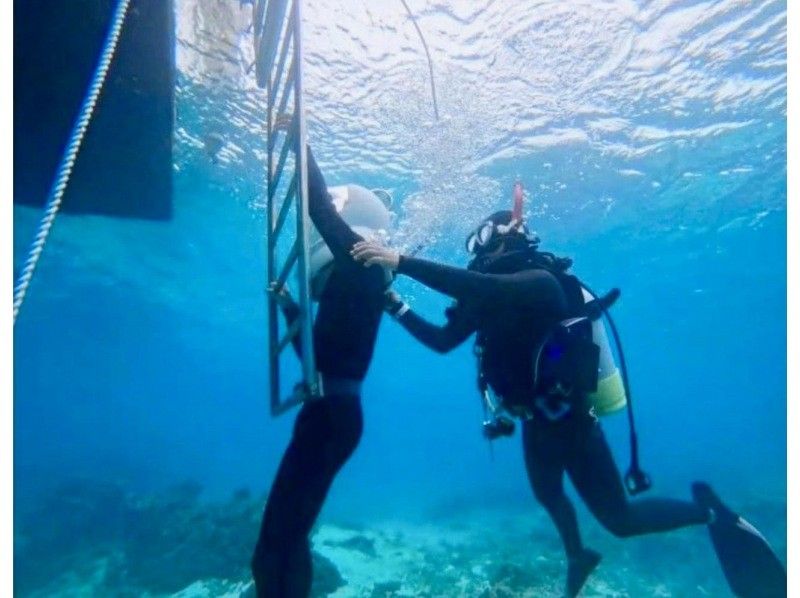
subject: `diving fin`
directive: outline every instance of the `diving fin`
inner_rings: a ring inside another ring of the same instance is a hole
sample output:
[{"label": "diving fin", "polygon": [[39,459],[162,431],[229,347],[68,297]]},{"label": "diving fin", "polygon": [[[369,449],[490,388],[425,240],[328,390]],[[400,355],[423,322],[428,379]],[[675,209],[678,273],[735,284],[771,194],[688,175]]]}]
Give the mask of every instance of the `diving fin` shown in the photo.
[{"label": "diving fin", "polygon": [[784,598],[787,594],[787,576],[785,568],[761,533],[744,519],[724,505],[708,484],[697,482],[692,488],[695,501],[702,507],[713,511],[713,518],[708,526],[711,539],[724,574],[732,591],[738,596],[744,598]]}]

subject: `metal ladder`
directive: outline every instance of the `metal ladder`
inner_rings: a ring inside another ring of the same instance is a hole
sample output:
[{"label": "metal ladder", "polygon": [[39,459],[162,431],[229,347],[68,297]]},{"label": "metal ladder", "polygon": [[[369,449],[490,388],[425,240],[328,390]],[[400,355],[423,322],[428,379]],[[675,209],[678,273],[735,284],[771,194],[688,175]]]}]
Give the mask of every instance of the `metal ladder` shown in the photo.
[{"label": "metal ladder", "polygon": [[[268,292],[268,338],[270,393],[270,408],[273,416],[280,415],[308,398],[317,397],[321,393],[319,378],[315,363],[312,336],[313,320],[308,271],[309,255],[310,222],[308,212],[308,179],[307,175],[306,124],[304,110],[302,76],[303,52],[301,30],[302,0],[256,0],[253,26],[256,56],[256,79],[259,86],[267,89],[267,147],[268,158],[267,181],[267,284],[285,284],[293,270],[296,278],[300,317],[280,337],[278,306],[272,294]],[[288,399],[281,400],[280,356],[298,334],[302,345],[301,357],[302,379]],[[287,222],[292,206],[295,212],[293,238],[288,254],[282,262],[277,254],[279,242],[286,229],[293,229]],[[275,129],[275,118],[286,113],[291,99],[292,121],[279,148],[278,138],[283,135]],[[284,194],[279,191],[290,151],[294,153],[294,168]]]}]

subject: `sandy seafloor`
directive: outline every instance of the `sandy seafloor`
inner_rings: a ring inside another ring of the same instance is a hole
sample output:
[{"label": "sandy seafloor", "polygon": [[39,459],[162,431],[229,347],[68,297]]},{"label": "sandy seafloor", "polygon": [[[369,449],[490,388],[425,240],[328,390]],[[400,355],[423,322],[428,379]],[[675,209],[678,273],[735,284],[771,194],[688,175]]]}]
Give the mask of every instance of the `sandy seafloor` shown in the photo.
[{"label": "sandy seafloor", "polygon": [[[112,484],[82,481],[70,482],[20,519],[15,534],[17,595],[31,597],[136,596],[186,598],[191,597],[254,597],[248,566],[264,500],[241,490],[225,502],[205,502],[200,487],[190,482],[157,495],[133,495]],[[311,596],[349,597],[456,596],[493,598],[561,596],[566,565],[558,538],[545,512],[531,501],[530,509],[452,507],[424,520],[321,521],[312,535],[316,576]],[[581,593],[585,597],[690,596],[731,596],[704,529],[696,528],[626,540],[615,539],[583,514],[581,518],[585,542],[603,553],[604,559]],[[785,520],[785,505],[760,502],[739,506],[775,543],[775,550],[785,559],[785,537],[775,536]]]}]

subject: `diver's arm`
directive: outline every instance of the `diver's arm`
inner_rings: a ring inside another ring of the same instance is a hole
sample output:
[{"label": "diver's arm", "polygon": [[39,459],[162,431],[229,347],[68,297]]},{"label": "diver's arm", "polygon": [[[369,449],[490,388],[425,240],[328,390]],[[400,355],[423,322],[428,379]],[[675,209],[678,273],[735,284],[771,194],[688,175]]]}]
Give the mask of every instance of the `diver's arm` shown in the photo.
[{"label": "diver's arm", "polygon": [[346,222],[342,219],[332,202],[323,176],[317,164],[310,147],[307,147],[307,159],[309,202],[309,214],[314,224],[337,261],[344,260],[352,264],[354,260],[349,253],[355,243],[364,240],[361,236],[354,232]]},{"label": "diver's arm", "polygon": [[443,326],[438,326],[429,322],[411,310],[407,304],[401,301],[399,297],[388,299],[387,311],[416,339],[429,348],[439,353],[447,353],[463,343],[476,329],[457,307],[447,309],[447,323]]},{"label": "diver's arm", "polygon": [[422,259],[400,255],[397,267],[397,272],[411,277],[431,288],[456,299],[492,300],[501,299],[505,302],[518,303],[533,307],[549,307],[563,301],[559,284],[553,275],[543,270],[527,270],[511,274],[486,274],[453,267]]},{"label": "diver's arm", "polygon": [[465,341],[475,330],[461,327],[450,319],[444,326],[434,325],[421,317],[410,309],[397,318],[401,325],[420,342],[431,349],[439,353],[446,353],[454,349]]}]

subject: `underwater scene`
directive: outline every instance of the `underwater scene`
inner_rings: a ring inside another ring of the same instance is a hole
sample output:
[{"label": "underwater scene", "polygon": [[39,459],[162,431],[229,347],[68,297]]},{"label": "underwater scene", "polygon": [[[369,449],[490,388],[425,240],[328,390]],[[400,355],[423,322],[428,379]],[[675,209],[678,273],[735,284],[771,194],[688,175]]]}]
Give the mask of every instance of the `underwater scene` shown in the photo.
[{"label": "underwater scene", "polygon": [[[266,245],[267,93],[254,80],[253,3],[242,0],[175,0],[175,79],[171,217],[161,220],[62,212],[54,223],[14,328],[14,573],[16,596],[222,597],[309,594],[315,597],[679,597],[779,595],[752,560],[725,570],[726,537],[715,532],[739,513],[769,541],[772,562],[785,567],[787,550],[786,301],[787,170],[786,7],[783,0],[573,0],[303,1],[304,93],[309,145],[328,186],[354,185],[384,189],[393,197],[388,247],[402,255],[392,287],[415,314],[442,326],[454,298],[412,278],[415,260],[466,268],[478,251],[467,253],[464,240],[491,214],[513,208],[516,182],[524,188],[523,216],[529,240],[538,237],[538,250],[572,259],[571,273],[602,296],[616,287],[622,292],[610,310],[619,333],[635,408],[639,460],[653,487],[627,500],[678,499],[656,504],[627,519],[585,495],[599,484],[603,434],[623,477],[631,461],[626,410],[600,417],[591,444],[563,450],[589,453],[579,487],[563,482],[568,502],[550,502],[529,459],[528,425],[515,417],[513,433],[487,441],[473,335],[444,355],[429,349],[404,330],[405,310],[383,318],[360,394],[363,425],[310,526],[311,589],[265,594],[254,585],[251,565],[268,496],[301,409],[270,415]],[[20,276],[43,211],[14,198],[14,268]],[[581,539],[562,538],[551,514],[573,504]],[[288,396],[302,371],[289,350],[281,363],[282,392]],[[482,310],[502,320],[505,304],[482,303]],[[126,135],[104,150],[126,152]]]}]

